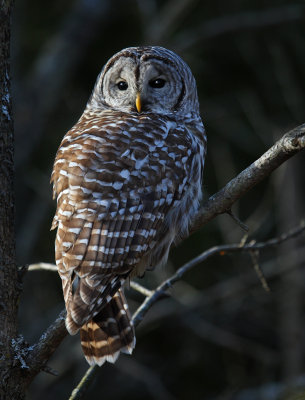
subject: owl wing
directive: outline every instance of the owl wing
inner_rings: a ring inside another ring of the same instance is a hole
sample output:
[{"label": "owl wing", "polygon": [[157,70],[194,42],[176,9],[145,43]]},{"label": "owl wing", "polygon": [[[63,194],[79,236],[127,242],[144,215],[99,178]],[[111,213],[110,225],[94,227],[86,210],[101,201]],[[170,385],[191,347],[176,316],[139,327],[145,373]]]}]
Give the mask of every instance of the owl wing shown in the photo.
[{"label": "owl wing", "polygon": [[[171,228],[165,218],[178,204],[189,185],[188,180],[196,148],[193,153],[184,128],[172,123],[157,124],[148,118],[138,121],[126,121],[119,126],[113,123],[113,114],[110,119],[93,123],[84,130],[82,126],[77,126],[66,135],[57,154],[52,175],[54,190],[58,203],[53,225],[58,227],[56,242],[56,260],[61,277],[68,316],[66,325],[70,333],[76,333],[81,326],[96,315],[111,299],[129,275],[162,239]],[[84,133],[79,135],[80,127]]]}]

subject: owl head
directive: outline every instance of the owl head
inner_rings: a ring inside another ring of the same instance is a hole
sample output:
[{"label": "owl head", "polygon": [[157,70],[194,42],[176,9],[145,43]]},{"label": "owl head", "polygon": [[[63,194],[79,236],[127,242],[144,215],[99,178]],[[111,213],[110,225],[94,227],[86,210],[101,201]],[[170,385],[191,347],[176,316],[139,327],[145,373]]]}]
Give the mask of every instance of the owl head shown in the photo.
[{"label": "owl head", "polygon": [[92,95],[87,105],[87,110],[97,110],[113,109],[124,112],[167,114],[173,113],[185,115],[189,113],[199,113],[199,107],[195,80],[189,67],[176,53],[161,47],[152,46],[148,47],[132,47],[124,49],[116,54],[106,63],[97,79]]}]

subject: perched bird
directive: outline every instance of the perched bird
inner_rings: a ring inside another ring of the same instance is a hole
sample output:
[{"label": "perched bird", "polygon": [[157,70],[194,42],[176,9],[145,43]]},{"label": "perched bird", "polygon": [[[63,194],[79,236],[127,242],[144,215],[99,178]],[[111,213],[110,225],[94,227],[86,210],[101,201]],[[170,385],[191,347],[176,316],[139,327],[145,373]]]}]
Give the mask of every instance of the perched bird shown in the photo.
[{"label": "perched bird", "polygon": [[135,333],[122,288],[125,281],[132,276],[142,276],[144,272],[166,262],[171,244],[181,236],[187,235],[189,225],[197,210],[201,195],[202,177],[206,148],[206,137],[200,116],[195,80],[188,65],[175,53],[163,47],[129,47],[114,55],[105,65],[97,79],[93,92],[81,117],[63,139],[57,152],[52,175],[54,197],[57,197],[57,208],[52,227],[57,228],[56,245],[56,261],[61,279],[67,313],[66,327],[71,336],[80,330],[81,343],[85,357],[90,365],[102,365],[105,361],[114,362],[121,351],[131,353],[135,345]]}]

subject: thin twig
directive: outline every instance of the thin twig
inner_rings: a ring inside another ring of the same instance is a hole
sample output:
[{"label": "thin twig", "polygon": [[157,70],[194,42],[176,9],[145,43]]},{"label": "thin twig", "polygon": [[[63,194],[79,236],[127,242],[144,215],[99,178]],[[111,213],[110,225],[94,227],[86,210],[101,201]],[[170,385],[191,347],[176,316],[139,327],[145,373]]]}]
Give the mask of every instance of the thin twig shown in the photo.
[{"label": "thin twig", "polygon": [[259,264],[259,250],[254,250],[249,252],[253,265],[253,267],[260,281],[263,288],[266,292],[270,292],[270,288],[267,282],[263,272]]},{"label": "thin twig", "polygon": [[28,270],[29,271],[35,271],[44,270],[48,271],[57,272],[57,266],[53,264],[49,263],[45,263],[41,262],[42,263],[38,263],[29,265]]},{"label": "thin twig", "polygon": [[237,224],[238,225],[239,225],[241,229],[247,233],[249,232],[249,227],[244,223],[235,215],[231,209],[230,209],[226,212]]},{"label": "thin twig", "polygon": [[50,374],[54,376],[59,376],[59,375],[58,371],[55,370],[47,365],[46,365],[44,366],[43,366],[41,370],[46,373]]},{"label": "thin twig", "polygon": [[82,379],[74,390],[69,398],[69,400],[78,400],[82,398],[85,392],[96,375],[98,371],[98,367],[96,366],[91,366],[86,372]]},{"label": "thin twig", "polygon": [[146,288],[138,283],[134,281],[131,281],[130,283],[130,287],[135,290],[147,297],[151,295],[152,295],[153,291]]}]

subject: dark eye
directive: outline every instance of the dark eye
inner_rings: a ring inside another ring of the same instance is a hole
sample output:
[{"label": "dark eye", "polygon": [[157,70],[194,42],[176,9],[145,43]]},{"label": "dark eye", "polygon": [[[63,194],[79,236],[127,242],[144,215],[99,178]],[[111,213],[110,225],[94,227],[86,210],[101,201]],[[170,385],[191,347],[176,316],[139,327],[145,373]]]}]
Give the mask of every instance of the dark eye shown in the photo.
[{"label": "dark eye", "polygon": [[127,90],[128,86],[127,82],[123,81],[121,81],[117,83],[117,86],[119,90]]},{"label": "dark eye", "polygon": [[150,86],[154,88],[160,88],[164,87],[164,86],[166,82],[164,79],[159,78],[157,79],[151,80],[149,83]]}]

